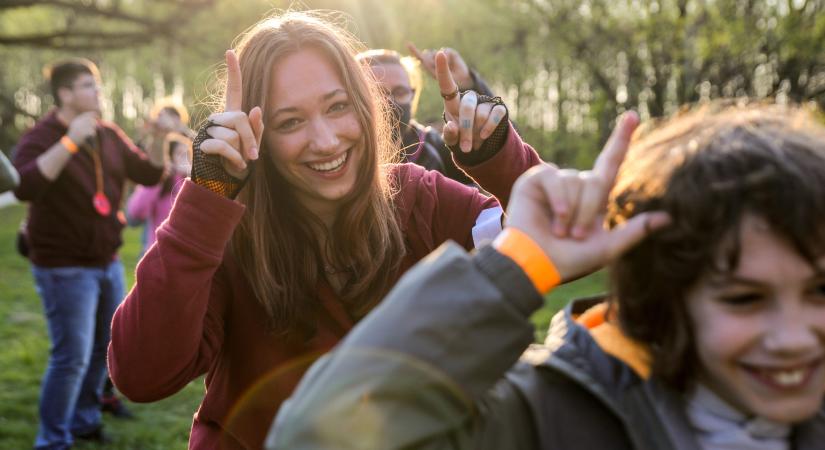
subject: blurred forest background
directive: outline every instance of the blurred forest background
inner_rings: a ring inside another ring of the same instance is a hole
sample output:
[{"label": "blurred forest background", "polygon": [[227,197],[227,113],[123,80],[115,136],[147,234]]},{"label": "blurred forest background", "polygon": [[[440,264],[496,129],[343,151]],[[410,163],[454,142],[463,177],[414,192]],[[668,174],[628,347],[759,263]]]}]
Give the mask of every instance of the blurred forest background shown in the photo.
[{"label": "blurred forest background", "polygon": [[[0,149],[9,154],[21,133],[53,104],[42,76],[43,66],[65,56],[85,56],[97,62],[103,75],[104,116],[122,126],[134,138],[153,102],[169,95],[183,101],[193,114],[193,126],[208,114],[208,101],[226,50],[238,34],[276,9],[325,8],[345,13],[348,28],[368,46],[391,48],[404,52],[407,40],[422,48],[455,47],[505,100],[524,137],[548,160],[567,166],[588,167],[607,136],[618,113],[634,108],[647,118],[670,113],[682,104],[722,97],[774,97],[780,101],[813,102],[825,108],[825,0],[308,0],[298,5],[272,0],[0,0]],[[0,341],[7,343],[0,352],[0,450],[29,448],[36,431],[38,389],[49,346],[40,302],[34,291],[27,261],[15,254],[12,243],[26,206],[13,204],[0,212],[0,269]],[[171,398],[146,405],[130,404],[138,421],[106,420],[117,441],[109,449],[185,449],[192,415],[203,395],[203,384],[199,379]],[[605,274],[600,272],[554,291],[533,318],[541,342],[553,313],[572,298],[603,291]],[[436,84],[427,78],[418,115],[423,122],[440,120],[442,104]],[[119,257],[125,262],[128,286],[132,286],[140,239],[138,229],[129,228]]]},{"label": "blurred forest background", "polygon": [[[0,10],[0,149],[9,153],[18,136],[52,104],[42,77],[42,66],[63,56],[86,56],[99,64],[103,75],[106,118],[114,120],[132,135],[155,100],[168,95],[183,100],[198,119],[206,116],[206,102],[225,51],[239,33],[275,9],[323,8],[344,12],[348,28],[368,46],[391,48],[406,53],[405,42],[412,41],[420,48],[454,47],[489,81],[495,92],[504,98],[527,141],[539,149],[544,158],[565,165],[582,166],[589,163],[608,134],[616,115],[626,109],[635,108],[645,117],[664,115],[685,103],[720,97],[775,97],[781,101],[814,102],[825,108],[825,0],[399,0],[306,0],[300,4],[267,0],[2,0]],[[418,115],[424,121],[439,121],[441,105],[434,82],[427,80]]]}]

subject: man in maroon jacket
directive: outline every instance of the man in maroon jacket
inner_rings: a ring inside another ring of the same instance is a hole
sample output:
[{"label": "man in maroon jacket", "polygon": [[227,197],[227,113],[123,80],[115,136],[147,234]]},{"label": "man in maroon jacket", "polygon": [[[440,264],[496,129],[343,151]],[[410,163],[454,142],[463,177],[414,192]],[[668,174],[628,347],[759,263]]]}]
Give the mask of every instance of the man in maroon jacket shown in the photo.
[{"label": "man in maroon jacket", "polygon": [[50,71],[50,85],[56,106],[20,139],[14,163],[20,175],[20,184],[14,192],[19,199],[30,202],[27,230],[29,251],[36,287],[44,305],[51,342],[51,354],[42,384],[40,402],[40,424],[35,443],[35,449],[65,449],[71,446],[75,437],[101,440],[100,395],[106,375],[106,356],[112,315],[124,296],[123,268],[115,253],[121,244],[122,217],[117,210],[126,178],[145,185],[156,184],[163,176],[163,153],[144,156],[115,124],[100,120],[100,77],[96,66],[86,59],[72,59],[55,64]]}]

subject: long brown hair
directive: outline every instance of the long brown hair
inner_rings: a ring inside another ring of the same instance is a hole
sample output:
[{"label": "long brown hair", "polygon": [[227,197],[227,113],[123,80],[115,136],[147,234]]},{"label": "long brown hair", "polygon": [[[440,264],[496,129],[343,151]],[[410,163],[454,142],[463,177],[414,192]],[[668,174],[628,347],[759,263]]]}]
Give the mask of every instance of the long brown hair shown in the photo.
[{"label": "long brown hair", "polygon": [[[243,110],[247,111],[260,104],[266,117],[273,67],[278,60],[303,48],[319,49],[335,66],[353,105],[363,133],[361,144],[365,150],[353,190],[342,199],[338,215],[331,229],[327,230],[319,219],[297,201],[292,187],[279,173],[266,156],[261,158],[238,198],[248,208],[232,238],[230,251],[241,267],[257,299],[268,315],[268,325],[275,333],[308,335],[315,329],[315,317],[319,310],[318,285],[325,275],[323,255],[327,255],[333,267],[346,268],[347,282],[340,294],[347,311],[354,319],[365,315],[388,291],[395,279],[406,248],[392,202],[394,189],[384,169],[394,154],[388,123],[388,110],[374,84],[354,57],[357,53],[358,41],[341,28],[327,21],[329,14],[289,12],[260,22],[241,35],[237,47],[243,82]],[[326,248],[320,248],[318,232],[326,234]],[[263,156],[269,151],[263,141],[259,150]]]},{"label": "long brown hair", "polygon": [[611,194],[609,221],[613,225],[643,211],[664,210],[673,217],[673,225],[655,233],[611,265],[611,280],[618,307],[619,321],[625,333],[651,348],[653,374],[673,387],[684,389],[694,381],[699,366],[693,331],[697,325],[690,322],[686,301],[689,290],[707,273],[733,273],[739,264],[741,222],[747,214],[764,220],[777,235],[786,239],[813,267],[825,248],[825,129],[812,118],[809,111],[798,107],[769,104],[734,105],[727,102],[717,102],[683,111],[646,134],[642,129],[633,143]]}]

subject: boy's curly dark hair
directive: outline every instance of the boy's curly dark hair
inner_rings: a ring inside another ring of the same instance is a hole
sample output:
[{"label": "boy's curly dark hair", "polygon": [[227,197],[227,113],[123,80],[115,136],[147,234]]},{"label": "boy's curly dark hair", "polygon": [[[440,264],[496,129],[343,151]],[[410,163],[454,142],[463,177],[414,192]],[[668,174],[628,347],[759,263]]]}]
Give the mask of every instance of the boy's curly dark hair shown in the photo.
[{"label": "boy's curly dark hair", "polygon": [[652,373],[673,387],[684,389],[695,379],[697,363],[691,324],[685,302],[686,293],[707,273],[734,271],[738,265],[740,224],[747,214],[764,220],[776,234],[784,238],[812,265],[825,251],[825,129],[817,123],[810,111],[800,107],[771,104],[732,105],[728,103],[712,103],[683,111],[646,132],[639,129],[610,197],[608,221],[611,227],[642,211],[665,210],[674,218],[672,225],[656,233],[611,265],[611,282],[620,324],[627,335],[649,346],[652,352]]}]

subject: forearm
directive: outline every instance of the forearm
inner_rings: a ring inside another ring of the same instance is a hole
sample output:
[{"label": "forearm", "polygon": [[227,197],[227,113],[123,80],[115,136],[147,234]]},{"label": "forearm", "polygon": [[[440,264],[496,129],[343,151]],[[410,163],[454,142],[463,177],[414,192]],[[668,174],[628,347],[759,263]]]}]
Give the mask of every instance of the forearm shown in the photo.
[{"label": "forearm", "polygon": [[117,127],[112,129],[120,143],[120,149],[123,153],[125,159],[126,171],[128,179],[142,185],[148,186],[156,184],[162,180],[165,172],[165,165],[162,147],[162,142],[157,143],[157,139],[150,138],[147,146],[144,151],[134,145],[128,137]]},{"label": "forearm", "polygon": [[156,167],[163,168],[165,163],[164,151],[163,147],[164,141],[164,135],[162,134],[153,133],[148,140],[149,144],[147,147],[147,155],[150,163]]},{"label": "forearm", "polygon": [[36,166],[41,173],[48,181],[52,181],[56,180],[69,161],[77,150],[76,146],[70,149],[68,145],[62,141],[58,141],[45,152],[36,159]]},{"label": "forearm", "polygon": [[[497,448],[477,441],[478,428],[472,416],[490,389],[515,362],[534,337],[529,315],[542,304],[541,298],[516,264],[488,247],[473,258],[454,244],[446,244],[406,274],[381,305],[353,330],[334,352],[317,363],[307,374],[291,400],[282,408],[271,434],[270,448],[315,448],[330,439],[346,448],[479,448]],[[515,405],[519,400],[512,394],[502,404]]]}]

